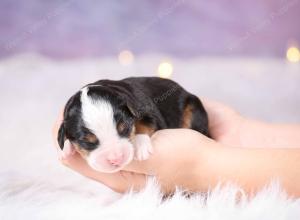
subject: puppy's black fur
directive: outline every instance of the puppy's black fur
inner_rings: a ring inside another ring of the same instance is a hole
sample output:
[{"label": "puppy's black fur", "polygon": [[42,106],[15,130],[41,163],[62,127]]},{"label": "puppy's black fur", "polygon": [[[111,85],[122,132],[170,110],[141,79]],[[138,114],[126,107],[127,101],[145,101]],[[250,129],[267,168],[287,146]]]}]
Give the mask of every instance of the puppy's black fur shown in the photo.
[{"label": "puppy's black fur", "polygon": [[[123,124],[122,129],[117,129],[120,136],[129,138],[132,133],[134,127],[144,126],[142,130],[136,129],[138,133],[146,133],[150,134],[157,130],[169,128],[190,128],[208,136],[208,119],[207,114],[199,98],[188,92],[175,82],[171,80],[154,77],[131,77],[119,81],[107,80],[102,80],[86,85],[89,87],[88,96],[92,96],[96,100],[100,98],[109,101],[113,107],[114,117],[117,125]],[[101,147],[101,140],[98,140],[91,131],[85,127],[81,114],[81,102],[80,100],[81,92],[79,91],[69,99],[65,107],[64,114],[64,120],[59,130],[58,138],[59,146],[63,149],[65,138],[76,143],[82,148],[88,151],[95,149],[100,144]]]}]

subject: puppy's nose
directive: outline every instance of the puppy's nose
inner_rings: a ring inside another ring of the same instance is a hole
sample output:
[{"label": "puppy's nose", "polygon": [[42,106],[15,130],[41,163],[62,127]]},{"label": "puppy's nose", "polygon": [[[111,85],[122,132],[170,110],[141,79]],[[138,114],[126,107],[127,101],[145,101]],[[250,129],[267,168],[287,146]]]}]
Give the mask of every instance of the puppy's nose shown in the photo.
[{"label": "puppy's nose", "polygon": [[111,165],[116,166],[121,165],[123,163],[124,157],[123,153],[121,152],[113,152],[107,156],[107,160]]}]

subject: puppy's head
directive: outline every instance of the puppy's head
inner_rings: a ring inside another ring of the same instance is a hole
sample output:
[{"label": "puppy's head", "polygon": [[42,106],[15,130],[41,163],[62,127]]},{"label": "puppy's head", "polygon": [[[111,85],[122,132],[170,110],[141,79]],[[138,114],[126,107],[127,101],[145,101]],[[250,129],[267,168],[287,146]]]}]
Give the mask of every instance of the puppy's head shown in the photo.
[{"label": "puppy's head", "polygon": [[76,149],[87,161],[92,168],[102,172],[115,172],[121,169],[132,160],[134,152],[131,139],[134,134],[134,113],[129,104],[121,94],[108,87],[102,86],[91,86],[85,87],[69,99],[65,107],[64,114],[64,120],[60,127],[58,134],[58,141],[62,150],[66,139],[68,139]]}]

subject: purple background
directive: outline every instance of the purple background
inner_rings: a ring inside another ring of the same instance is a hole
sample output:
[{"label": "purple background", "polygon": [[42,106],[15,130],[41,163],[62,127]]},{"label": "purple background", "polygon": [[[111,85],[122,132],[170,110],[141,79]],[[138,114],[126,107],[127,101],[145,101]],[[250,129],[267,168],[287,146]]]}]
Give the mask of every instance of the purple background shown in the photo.
[{"label": "purple background", "polygon": [[205,55],[216,55],[235,56],[239,55],[252,56],[271,56],[284,57],[288,44],[296,44],[300,42],[300,0],[253,0],[241,1],[235,0],[229,1],[183,0],[171,1],[167,0],[147,1],[130,0],[126,1],[86,1],[74,0],[64,1],[58,0],[46,1],[28,0],[24,1],[18,0],[0,0],[0,57],[4,57],[21,52],[36,52],[58,58],[66,58],[104,56],[116,55],[121,49],[130,49],[136,54],[162,53],[180,57],[189,57]]}]

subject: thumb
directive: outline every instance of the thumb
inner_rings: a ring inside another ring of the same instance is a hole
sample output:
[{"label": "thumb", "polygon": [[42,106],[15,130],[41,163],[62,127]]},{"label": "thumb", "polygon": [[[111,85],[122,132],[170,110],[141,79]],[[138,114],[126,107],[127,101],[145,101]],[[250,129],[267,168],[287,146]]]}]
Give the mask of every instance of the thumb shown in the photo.
[{"label": "thumb", "polygon": [[148,175],[154,175],[153,164],[154,164],[152,159],[152,155],[146,160],[140,161],[136,160],[132,160],[129,164],[125,166],[122,170],[137,173]]},{"label": "thumb", "polygon": [[154,133],[151,137],[151,141],[153,149],[153,153],[151,154],[147,160],[140,161],[136,160],[134,160],[124,168],[124,170],[143,174],[150,175],[155,175],[156,173],[160,168],[161,164],[164,160],[164,155],[166,155],[165,151],[169,149],[168,146],[172,146],[176,144],[173,139],[174,139],[174,135],[179,135],[176,133],[182,129],[166,129],[164,130],[160,130]]},{"label": "thumb", "polygon": [[151,137],[151,143],[153,148],[153,152],[149,157],[147,160],[141,160],[143,161],[137,160],[133,160],[126,166],[125,166],[123,170],[132,172],[144,174],[149,175],[153,175],[155,174],[156,166],[157,166],[161,163],[158,162],[162,159],[159,158],[159,149],[158,144],[159,146],[159,140],[163,138],[157,138],[161,132],[157,131]]}]

